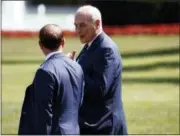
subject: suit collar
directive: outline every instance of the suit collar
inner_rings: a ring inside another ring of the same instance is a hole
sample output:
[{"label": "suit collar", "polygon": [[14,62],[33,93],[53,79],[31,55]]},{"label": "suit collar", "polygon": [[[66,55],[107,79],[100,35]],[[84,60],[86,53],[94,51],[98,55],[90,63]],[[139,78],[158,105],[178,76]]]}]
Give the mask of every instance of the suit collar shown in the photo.
[{"label": "suit collar", "polygon": [[94,50],[96,47],[97,49],[97,47],[102,40],[104,39],[105,33],[103,32],[101,32],[94,40],[88,49],[89,52]]},{"label": "suit collar", "polygon": [[61,52],[57,52],[59,53],[54,53],[49,56],[40,66],[41,66],[47,61],[53,58],[58,58],[65,57],[65,55]]},{"label": "suit collar", "polygon": [[46,61],[53,58],[64,57],[66,56],[61,52],[57,52],[59,53],[55,53],[50,56]]},{"label": "suit collar", "polygon": [[61,53],[61,51],[55,51],[53,52],[52,52],[47,55],[45,60],[47,60],[52,56],[55,54]]},{"label": "suit collar", "polygon": [[92,46],[91,45],[96,38],[103,32],[101,30],[93,39],[93,40],[88,43],[88,46]]},{"label": "suit collar", "polygon": [[[88,46],[88,50],[87,48],[86,52],[90,52],[97,48],[98,47],[100,42],[104,39],[105,33],[103,32],[101,32],[94,40],[90,46],[89,48]],[[77,57],[76,60],[77,62],[78,60],[83,53],[86,45],[84,45],[83,49],[81,51]]]}]

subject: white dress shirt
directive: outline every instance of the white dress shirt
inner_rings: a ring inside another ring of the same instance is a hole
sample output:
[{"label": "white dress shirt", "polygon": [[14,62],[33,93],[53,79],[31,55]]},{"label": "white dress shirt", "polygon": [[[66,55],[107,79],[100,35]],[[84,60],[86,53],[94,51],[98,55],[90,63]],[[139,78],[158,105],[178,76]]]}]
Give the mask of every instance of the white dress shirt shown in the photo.
[{"label": "white dress shirt", "polygon": [[57,54],[62,52],[60,51],[55,51],[53,52],[52,52],[47,55],[45,60],[49,59],[52,55]]}]

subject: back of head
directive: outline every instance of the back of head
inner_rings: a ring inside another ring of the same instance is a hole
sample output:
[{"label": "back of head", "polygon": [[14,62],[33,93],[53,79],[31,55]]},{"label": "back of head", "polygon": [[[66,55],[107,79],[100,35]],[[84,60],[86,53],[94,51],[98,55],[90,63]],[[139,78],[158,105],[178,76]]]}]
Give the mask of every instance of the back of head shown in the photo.
[{"label": "back of head", "polygon": [[60,46],[62,42],[63,38],[63,32],[60,26],[59,26],[55,24],[48,24],[43,27],[41,29],[39,33],[39,44],[42,44],[40,45],[52,51],[58,49]]}]

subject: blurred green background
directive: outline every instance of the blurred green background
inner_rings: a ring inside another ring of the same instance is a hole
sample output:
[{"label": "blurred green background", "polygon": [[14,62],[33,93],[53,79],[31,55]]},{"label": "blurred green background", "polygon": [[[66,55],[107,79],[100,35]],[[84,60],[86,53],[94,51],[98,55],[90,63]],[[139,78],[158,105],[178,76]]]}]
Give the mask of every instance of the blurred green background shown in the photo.
[{"label": "blurred green background", "polygon": [[[117,44],[123,60],[123,94],[122,94],[128,129],[129,134],[179,134],[179,50],[179,36],[174,35],[170,36],[146,35],[138,35],[136,36],[112,36],[112,38]],[[17,134],[18,127],[21,108],[26,86],[32,82],[35,73],[37,69],[44,60],[44,57],[38,45],[38,40],[36,37],[26,38],[8,38],[2,37],[2,134]],[[78,54],[82,47],[77,37],[66,37],[66,43],[64,51],[66,53],[76,49]]]}]

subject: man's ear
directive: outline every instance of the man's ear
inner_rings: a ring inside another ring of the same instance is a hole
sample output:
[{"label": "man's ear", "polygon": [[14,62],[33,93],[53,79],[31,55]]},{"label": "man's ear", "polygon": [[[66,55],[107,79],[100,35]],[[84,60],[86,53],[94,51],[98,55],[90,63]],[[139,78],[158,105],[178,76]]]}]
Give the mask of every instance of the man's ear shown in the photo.
[{"label": "man's ear", "polygon": [[98,29],[100,26],[100,20],[96,20],[95,22]]},{"label": "man's ear", "polygon": [[43,48],[41,41],[39,41],[39,45],[42,50]]},{"label": "man's ear", "polygon": [[61,42],[61,45],[63,49],[65,44],[65,39],[63,38]]}]

